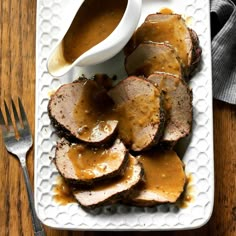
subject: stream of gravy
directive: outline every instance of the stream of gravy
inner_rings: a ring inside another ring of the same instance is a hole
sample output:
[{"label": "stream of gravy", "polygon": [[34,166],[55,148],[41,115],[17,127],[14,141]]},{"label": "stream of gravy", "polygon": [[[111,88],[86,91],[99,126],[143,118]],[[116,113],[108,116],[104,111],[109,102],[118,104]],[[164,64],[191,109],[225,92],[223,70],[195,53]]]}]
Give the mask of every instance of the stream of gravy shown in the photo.
[{"label": "stream of gravy", "polygon": [[74,62],[78,57],[88,50],[102,41],[110,35],[114,30],[117,26],[121,20],[125,11],[127,4],[127,0],[85,0],[75,17],[69,29],[64,38],[63,42],[64,56],[66,61],[70,63]]}]

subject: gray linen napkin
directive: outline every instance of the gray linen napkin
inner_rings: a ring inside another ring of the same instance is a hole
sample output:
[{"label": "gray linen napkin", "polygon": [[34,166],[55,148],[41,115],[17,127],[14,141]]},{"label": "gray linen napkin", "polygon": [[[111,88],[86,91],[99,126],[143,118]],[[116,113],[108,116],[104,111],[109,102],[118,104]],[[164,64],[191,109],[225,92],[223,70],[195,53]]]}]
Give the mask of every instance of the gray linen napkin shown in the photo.
[{"label": "gray linen napkin", "polygon": [[212,40],[212,46],[213,74],[213,92],[214,98],[233,104],[236,104],[236,4],[235,6],[236,1],[226,0],[211,0],[211,18]]}]

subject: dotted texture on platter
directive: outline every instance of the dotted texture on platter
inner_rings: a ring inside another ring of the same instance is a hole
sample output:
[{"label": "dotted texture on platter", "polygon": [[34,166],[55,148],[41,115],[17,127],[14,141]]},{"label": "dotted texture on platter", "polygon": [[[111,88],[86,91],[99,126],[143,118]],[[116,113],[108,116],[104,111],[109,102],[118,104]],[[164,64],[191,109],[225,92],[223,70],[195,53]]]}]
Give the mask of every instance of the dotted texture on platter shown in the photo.
[{"label": "dotted texture on platter", "polygon": [[143,12],[153,13],[152,9],[161,9],[161,7],[168,7],[179,13],[183,15],[191,18],[189,27],[193,28],[199,36],[200,44],[202,48],[202,60],[199,72],[193,78],[190,82],[193,93],[194,118],[192,132],[188,138],[181,141],[177,147],[180,156],[182,156],[187,175],[191,175],[191,190],[192,200],[186,208],[179,209],[174,205],[160,205],[156,207],[146,208],[131,207],[122,205],[107,206],[88,212],[80,208],[76,203],[70,204],[64,206],[57,203],[53,200],[53,189],[57,180],[58,173],[50,157],[54,156],[56,141],[58,138],[50,123],[50,120],[47,113],[47,107],[50,96],[61,84],[69,82],[76,78],[81,72],[80,68],[76,68],[71,72],[60,78],[54,78],[47,72],[46,63],[50,51],[61,36],[63,22],[66,15],[64,10],[74,0],[38,0],[37,7],[37,26],[36,49],[36,116],[35,159],[35,206],[39,217],[44,224],[54,227],[67,229],[120,230],[168,230],[194,228],[199,227],[208,221],[212,211],[214,191],[213,147],[212,134],[212,97],[210,37],[209,14],[209,1],[201,0],[187,0],[182,2],[180,6],[175,6],[177,1],[168,1],[168,6],[166,1],[149,0],[146,4],[143,0]]}]

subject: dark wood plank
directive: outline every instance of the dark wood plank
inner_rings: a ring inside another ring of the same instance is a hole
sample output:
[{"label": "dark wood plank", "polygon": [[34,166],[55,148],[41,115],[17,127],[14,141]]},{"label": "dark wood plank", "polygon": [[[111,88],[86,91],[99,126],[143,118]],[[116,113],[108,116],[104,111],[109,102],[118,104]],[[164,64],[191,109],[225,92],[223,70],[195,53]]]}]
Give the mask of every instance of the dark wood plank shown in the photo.
[{"label": "dark wood plank", "polygon": [[[34,129],[34,95],[35,73],[35,22],[36,2],[28,0],[20,1],[22,0],[4,0],[0,2],[0,103],[2,107],[4,98],[9,103],[11,96],[16,102],[17,96],[21,97],[26,111],[29,116],[29,121],[33,131]],[[1,152],[0,163],[0,171],[1,175],[0,184],[1,191],[0,192],[0,235],[32,235],[31,219],[29,216],[29,211],[26,190],[24,185],[23,176],[19,163],[15,158],[10,156],[6,151],[1,138],[0,141]],[[29,167],[29,172],[32,184],[33,182],[33,151],[31,151],[28,157],[27,163]]]},{"label": "dark wood plank", "polygon": [[[22,98],[32,130],[34,130],[34,113],[35,71],[35,29],[36,7],[36,0],[2,0],[0,3],[0,105],[2,106],[4,98],[9,102],[9,97],[17,98],[18,96]],[[198,235],[205,236],[212,235],[227,236],[236,235],[236,147],[235,143],[236,129],[236,107],[222,102],[214,101],[214,110],[215,176],[216,182],[215,203],[213,215],[208,224],[200,229],[189,231],[167,232],[83,232],[62,231],[45,227],[48,236],[71,236],[75,235],[80,236],[121,235],[138,236],[145,235],[156,236],[160,235],[181,236],[191,236]],[[1,175],[0,182],[0,235],[6,236],[33,235],[32,227],[23,177],[18,161],[7,153],[0,137],[0,146],[1,150],[0,163],[0,171]],[[33,184],[33,149],[29,154],[27,162],[31,180]]]},{"label": "dark wood plank", "polygon": [[235,140],[236,132],[236,106],[217,101],[214,101],[214,139],[215,147],[214,145],[215,157],[215,186],[216,190],[215,195],[215,206],[213,216],[211,222],[211,227],[214,231],[215,235],[236,235],[236,174],[236,144]]}]

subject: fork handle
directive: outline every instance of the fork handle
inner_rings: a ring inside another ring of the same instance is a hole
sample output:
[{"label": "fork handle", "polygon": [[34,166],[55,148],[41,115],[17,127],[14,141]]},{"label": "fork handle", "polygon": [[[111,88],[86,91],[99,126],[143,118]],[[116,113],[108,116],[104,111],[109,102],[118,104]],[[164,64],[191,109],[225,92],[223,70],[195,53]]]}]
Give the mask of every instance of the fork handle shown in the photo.
[{"label": "fork handle", "polygon": [[37,236],[44,236],[46,235],[43,228],[41,223],[36,214],[35,208],[34,205],[34,200],[32,190],[30,183],[29,175],[28,172],[25,161],[23,161],[22,160],[23,159],[25,158],[19,158],[21,159],[21,164],[23,170],[25,182],[27,190],[27,194],[28,196],[31,213],[33,226],[34,231],[34,235]]}]

